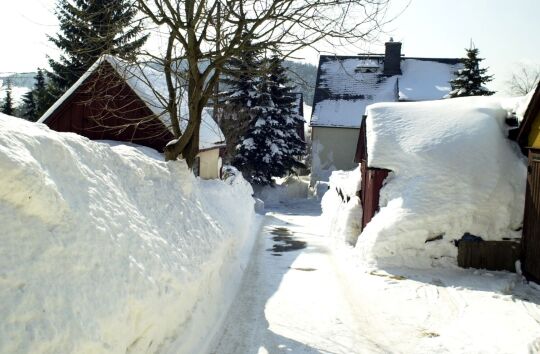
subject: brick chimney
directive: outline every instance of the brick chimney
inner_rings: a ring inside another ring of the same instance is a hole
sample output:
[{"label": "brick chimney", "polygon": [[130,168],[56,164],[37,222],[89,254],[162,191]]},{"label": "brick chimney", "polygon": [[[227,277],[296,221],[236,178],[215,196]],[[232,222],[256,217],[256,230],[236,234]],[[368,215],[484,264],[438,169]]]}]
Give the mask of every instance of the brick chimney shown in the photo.
[{"label": "brick chimney", "polygon": [[398,75],[402,74],[400,66],[401,58],[401,48],[402,42],[394,42],[392,37],[390,40],[385,43],[385,50],[384,67],[383,74],[387,76]]}]

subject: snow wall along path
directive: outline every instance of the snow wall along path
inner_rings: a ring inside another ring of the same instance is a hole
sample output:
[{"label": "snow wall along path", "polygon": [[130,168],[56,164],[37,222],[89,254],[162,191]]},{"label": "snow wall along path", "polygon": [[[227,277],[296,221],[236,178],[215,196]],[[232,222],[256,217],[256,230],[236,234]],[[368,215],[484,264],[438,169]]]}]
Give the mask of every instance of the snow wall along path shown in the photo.
[{"label": "snow wall along path", "polygon": [[487,240],[500,240],[507,237],[520,238],[523,215],[526,174],[526,164],[517,145],[507,139],[505,121],[508,114],[506,99],[498,97],[469,97],[435,101],[375,104],[368,107],[366,124],[369,166],[392,170],[381,191],[380,210],[363,231],[356,246],[362,256],[371,263],[401,266],[424,267],[447,260],[455,261],[458,252],[452,241],[459,239],[467,232]]},{"label": "snow wall along path", "polygon": [[43,126],[0,114],[0,337],[0,353],[112,353],[157,352],[188,353],[203,352],[214,327],[221,321],[235,293],[252,244],[252,228],[256,227],[251,187],[241,177],[226,181],[202,181],[193,177],[183,162],[163,162],[161,156],[151,149],[109,145],[90,141],[78,135],[54,132]]}]

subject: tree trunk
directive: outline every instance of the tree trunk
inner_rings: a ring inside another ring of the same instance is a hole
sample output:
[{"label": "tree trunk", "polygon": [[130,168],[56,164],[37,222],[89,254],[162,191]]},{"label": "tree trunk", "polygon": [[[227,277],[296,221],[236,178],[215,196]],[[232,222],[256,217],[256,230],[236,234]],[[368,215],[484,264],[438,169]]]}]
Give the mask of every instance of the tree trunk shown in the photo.
[{"label": "tree trunk", "polygon": [[199,81],[190,77],[188,87],[188,96],[189,118],[187,127],[180,137],[177,141],[165,147],[165,160],[176,160],[181,154],[191,169],[194,165],[195,159],[199,151],[199,138],[200,126],[202,118],[202,113],[206,100],[203,94],[203,88]]}]

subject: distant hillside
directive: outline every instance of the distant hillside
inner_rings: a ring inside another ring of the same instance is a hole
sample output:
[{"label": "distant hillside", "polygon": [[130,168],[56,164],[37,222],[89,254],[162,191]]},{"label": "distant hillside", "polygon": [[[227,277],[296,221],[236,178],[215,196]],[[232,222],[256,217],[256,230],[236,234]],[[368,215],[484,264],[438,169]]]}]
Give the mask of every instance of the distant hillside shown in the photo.
[{"label": "distant hillside", "polygon": [[[312,105],[316,79],[317,67],[313,65],[309,64],[286,60],[285,65],[289,71],[289,77],[294,84],[298,87],[298,91],[303,93],[305,103],[311,106]],[[8,78],[11,80],[14,100],[16,104],[20,103],[24,94],[33,88],[35,81],[36,72],[17,73],[9,72],[0,72],[0,101],[5,97],[5,83]]]},{"label": "distant hillside", "polygon": [[0,73],[0,81],[5,81],[8,77],[11,81],[13,86],[21,87],[25,87],[29,89],[33,88],[34,82],[34,77],[36,76],[36,72],[26,72],[24,73]]},{"label": "distant hillside", "polygon": [[289,71],[289,76],[292,81],[296,84],[300,92],[302,92],[304,97],[304,102],[309,105],[312,106],[316,80],[317,68],[316,66],[309,64],[286,60],[285,63],[285,67],[287,67]]},{"label": "distant hillside", "polygon": [[10,79],[12,87],[12,96],[16,106],[22,102],[22,96],[27,92],[33,88],[34,82],[35,72],[19,73],[8,73],[4,72],[0,74],[0,102],[4,99],[5,95],[6,83],[7,79]]}]

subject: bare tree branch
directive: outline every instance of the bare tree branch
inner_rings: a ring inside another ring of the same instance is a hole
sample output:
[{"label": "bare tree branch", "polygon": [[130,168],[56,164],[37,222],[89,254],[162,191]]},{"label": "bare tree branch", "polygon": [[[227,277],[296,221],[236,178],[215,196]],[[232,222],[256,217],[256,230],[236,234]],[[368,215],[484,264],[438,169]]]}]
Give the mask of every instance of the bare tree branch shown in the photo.
[{"label": "bare tree branch", "polygon": [[509,94],[521,95],[525,95],[532,91],[540,81],[540,65],[535,66],[527,65],[522,64],[513,72],[511,78],[507,82]]},{"label": "bare tree branch", "polygon": [[[149,21],[157,26],[166,28],[167,50],[162,56],[145,53],[163,66],[169,92],[165,106],[171,118],[172,130],[176,138],[165,149],[166,159],[175,159],[181,154],[191,166],[198,151],[198,139],[202,110],[215,95],[215,88],[228,60],[242,51],[251,50],[274,50],[286,57],[305,47],[311,47],[323,39],[351,43],[373,39],[386,21],[385,16],[389,0],[136,0],[139,8]],[[179,122],[172,117],[178,117],[178,106],[170,102],[177,102],[179,95],[173,83],[173,75],[185,75],[187,86],[187,102],[189,121],[184,131],[180,129]]]}]

